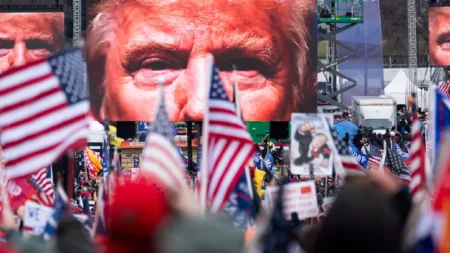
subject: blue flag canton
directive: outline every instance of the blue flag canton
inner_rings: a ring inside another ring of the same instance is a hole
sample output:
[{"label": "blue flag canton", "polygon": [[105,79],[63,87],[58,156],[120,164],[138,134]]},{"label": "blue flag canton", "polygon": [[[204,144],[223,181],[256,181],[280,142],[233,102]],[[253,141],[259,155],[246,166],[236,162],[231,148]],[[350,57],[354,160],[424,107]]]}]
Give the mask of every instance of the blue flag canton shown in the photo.
[{"label": "blue flag canton", "polygon": [[339,155],[345,155],[349,156],[352,154],[349,152],[349,148],[347,143],[340,137],[335,129],[330,127],[330,129],[335,146]]},{"label": "blue flag canton", "polygon": [[382,156],[381,149],[375,145],[374,144],[370,144],[368,153],[369,153],[370,156],[377,157],[381,158]]},{"label": "blue flag canton", "polygon": [[219,70],[215,64],[213,67],[213,72],[211,82],[210,94],[210,98],[211,100],[213,99],[218,100],[229,101],[229,98],[220,79],[219,72]]},{"label": "blue flag canton", "polygon": [[47,61],[49,62],[54,74],[59,80],[62,91],[65,93],[68,103],[71,105],[88,99],[89,94],[85,80],[84,64],[80,49],[74,49],[66,51],[50,56]]}]

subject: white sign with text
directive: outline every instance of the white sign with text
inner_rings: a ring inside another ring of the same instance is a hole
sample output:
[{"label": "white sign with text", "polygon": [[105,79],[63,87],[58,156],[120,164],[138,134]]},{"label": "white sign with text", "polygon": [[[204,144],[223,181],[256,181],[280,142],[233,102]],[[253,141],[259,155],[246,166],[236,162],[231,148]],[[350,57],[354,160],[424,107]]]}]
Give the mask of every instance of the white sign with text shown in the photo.
[{"label": "white sign with text", "polygon": [[[298,215],[299,219],[304,219],[312,217],[315,217],[319,215],[319,210],[316,193],[315,184],[312,180],[309,182],[302,182],[284,185],[283,202],[283,211],[287,219],[291,219],[291,214],[295,211]],[[273,207],[274,202],[278,195],[279,187],[268,187],[267,195],[269,202],[270,207]]]}]

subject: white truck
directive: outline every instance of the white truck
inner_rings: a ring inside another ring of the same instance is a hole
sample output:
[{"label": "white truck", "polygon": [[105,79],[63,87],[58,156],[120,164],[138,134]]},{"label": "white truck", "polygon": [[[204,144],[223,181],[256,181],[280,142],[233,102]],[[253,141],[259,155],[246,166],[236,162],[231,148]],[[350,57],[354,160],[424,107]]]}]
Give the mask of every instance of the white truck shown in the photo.
[{"label": "white truck", "polygon": [[390,131],[394,125],[396,129],[397,121],[397,104],[395,99],[391,97],[382,95],[383,96],[358,96],[352,97],[352,108],[356,113],[356,125],[360,126],[369,127],[373,128],[374,132],[384,134],[388,128]]}]

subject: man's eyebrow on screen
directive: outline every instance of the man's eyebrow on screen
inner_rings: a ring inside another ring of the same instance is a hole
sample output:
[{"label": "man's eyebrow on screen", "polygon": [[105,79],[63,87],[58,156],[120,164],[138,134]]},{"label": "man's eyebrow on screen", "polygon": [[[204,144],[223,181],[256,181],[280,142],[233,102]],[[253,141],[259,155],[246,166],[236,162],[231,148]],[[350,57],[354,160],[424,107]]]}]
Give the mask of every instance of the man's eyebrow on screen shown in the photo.
[{"label": "man's eyebrow on screen", "polygon": [[[210,43],[211,52],[217,57],[225,56],[230,53],[233,57],[234,55],[232,54],[241,53],[248,57],[250,56],[255,57],[264,62],[271,65],[275,63],[278,59],[278,55],[274,47],[274,43],[270,37],[262,37],[252,36],[249,34],[241,34],[238,36],[224,36],[216,39],[212,38],[212,42]],[[123,64],[134,62],[140,58],[146,58],[146,54],[163,53],[168,56],[179,57],[188,57],[191,49],[183,46],[178,42],[159,41],[145,36],[139,36],[141,37],[131,39],[127,44],[123,46]]]}]

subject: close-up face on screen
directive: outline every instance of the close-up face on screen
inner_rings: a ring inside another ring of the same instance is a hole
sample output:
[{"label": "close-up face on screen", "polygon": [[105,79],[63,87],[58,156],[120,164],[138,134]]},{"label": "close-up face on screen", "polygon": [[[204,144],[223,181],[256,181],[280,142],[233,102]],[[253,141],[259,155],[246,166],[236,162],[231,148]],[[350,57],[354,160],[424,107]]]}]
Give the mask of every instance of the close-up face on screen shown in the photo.
[{"label": "close-up face on screen", "polygon": [[12,13],[0,13],[0,73],[12,68],[48,56],[64,48],[64,12],[14,12]]},{"label": "close-up face on screen", "polygon": [[[166,103],[171,121],[199,121],[203,119],[206,93],[205,77],[206,55],[212,54],[229,97],[232,97],[234,80],[238,82],[239,96],[243,116],[245,121],[289,121],[291,112],[315,112],[317,101],[317,46],[314,34],[317,4],[315,0],[130,0],[105,0],[100,2],[92,1],[88,7],[91,12],[87,35],[87,64],[93,114],[100,120],[127,121],[152,120],[158,100],[157,81],[163,79]],[[233,66],[237,70],[233,76]]]},{"label": "close-up face on screen", "polygon": [[441,7],[430,7],[428,12],[429,16],[429,43],[430,65],[435,66],[450,66],[450,6],[443,6]]}]

